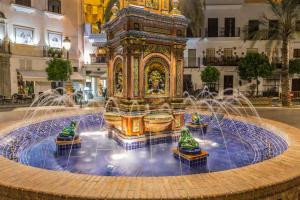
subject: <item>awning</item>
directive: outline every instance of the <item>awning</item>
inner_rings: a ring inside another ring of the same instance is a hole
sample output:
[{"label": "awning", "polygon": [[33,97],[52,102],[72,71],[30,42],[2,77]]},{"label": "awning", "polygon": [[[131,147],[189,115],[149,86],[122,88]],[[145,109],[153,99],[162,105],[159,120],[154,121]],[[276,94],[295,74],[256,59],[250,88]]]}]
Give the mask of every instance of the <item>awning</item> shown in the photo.
[{"label": "awning", "polygon": [[19,70],[18,72],[22,75],[23,79],[23,80],[28,81],[33,81],[48,82],[47,77],[47,73],[44,71],[25,70]]},{"label": "awning", "polygon": [[78,72],[73,72],[70,77],[71,80],[74,81],[85,81],[85,78]]},{"label": "awning", "polygon": [[107,79],[107,73],[105,72],[91,72],[89,75],[89,76],[99,78],[103,80]]},{"label": "awning", "polygon": [[[46,71],[42,71],[26,70],[19,70],[19,74],[20,72],[24,80],[29,81],[33,81],[48,82],[48,76]],[[78,72],[73,72],[71,75],[70,79],[73,81],[85,81],[85,78]]]}]

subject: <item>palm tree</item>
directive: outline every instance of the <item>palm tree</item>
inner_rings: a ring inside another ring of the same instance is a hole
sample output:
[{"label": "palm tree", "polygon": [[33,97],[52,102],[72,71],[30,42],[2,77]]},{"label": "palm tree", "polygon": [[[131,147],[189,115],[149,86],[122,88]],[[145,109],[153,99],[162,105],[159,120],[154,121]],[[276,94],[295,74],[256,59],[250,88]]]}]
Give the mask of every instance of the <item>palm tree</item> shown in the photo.
[{"label": "palm tree", "polygon": [[203,27],[204,19],[204,12],[203,12],[205,8],[205,0],[180,0],[179,4],[179,8],[184,16],[190,20],[189,28],[190,28],[194,37],[201,37],[201,28]]},{"label": "palm tree", "polygon": [[247,35],[252,39],[256,40],[257,39],[266,39],[266,35],[270,41],[279,41],[281,44],[281,55],[282,63],[281,74],[282,106],[287,107],[291,106],[290,88],[289,77],[289,47],[290,41],[294,38],[296,31],[296,22],[299,17],[299,9],[298,11],[299,0],[266,0],[270,7],[273,13],[277,18],[276,22],[272,25],[270,24],[270,20],[268,17],[264,16],[260,23],[266,26],[269,26],[268,29],[260,30],[253,34],[255,35]]}]

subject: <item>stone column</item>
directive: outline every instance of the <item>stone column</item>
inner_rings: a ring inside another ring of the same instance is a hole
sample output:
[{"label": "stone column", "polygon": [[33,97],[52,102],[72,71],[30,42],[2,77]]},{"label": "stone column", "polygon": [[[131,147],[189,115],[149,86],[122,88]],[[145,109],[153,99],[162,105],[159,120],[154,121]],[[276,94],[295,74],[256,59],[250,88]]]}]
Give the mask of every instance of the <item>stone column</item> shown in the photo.
[{"label": "stone column", "polygon": [[10,97],[11,95],[11,91],[10,66],[10,55],[8,54],[3,54],[2,56],[0,52],[0,95],[5,95],[3,96]]}]

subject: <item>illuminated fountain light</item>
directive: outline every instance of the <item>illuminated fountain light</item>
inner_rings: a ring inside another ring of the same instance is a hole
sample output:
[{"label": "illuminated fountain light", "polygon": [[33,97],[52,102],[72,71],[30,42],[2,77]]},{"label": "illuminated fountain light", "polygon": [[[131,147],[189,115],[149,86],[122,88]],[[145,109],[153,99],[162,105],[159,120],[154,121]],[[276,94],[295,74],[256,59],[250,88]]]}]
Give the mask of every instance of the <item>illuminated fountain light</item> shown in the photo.
[{"label": "illuminated fountain light", "polygon": [[200,146],[213,147],[218,147],[221,146],[217,143],[211,140],[205,140],[197,138],[194,139],[198,142],[199,142]]},{"label": "illuminated fountain light", "polygon": [[116,153],[118,154],[113,154],[111,155],[111,159],[116,161],[119,160],[127,159],[129,156],[127,153]]}]

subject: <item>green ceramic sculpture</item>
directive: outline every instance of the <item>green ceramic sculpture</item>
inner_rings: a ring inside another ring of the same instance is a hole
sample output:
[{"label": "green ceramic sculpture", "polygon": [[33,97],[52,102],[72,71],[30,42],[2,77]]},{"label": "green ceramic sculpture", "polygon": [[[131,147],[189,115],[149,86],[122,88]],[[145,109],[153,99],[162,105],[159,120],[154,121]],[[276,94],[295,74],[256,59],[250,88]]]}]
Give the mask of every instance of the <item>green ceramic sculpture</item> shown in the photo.
[{"label": "green ceramic sculpture", "polygon": [[68,137],[72,137],[72,138],[74,137],[76,133],[75,134],[75,130],[77,126],[77,122],[73,121],[72,121],[70,125],[71,126],[68,126],[64,128],[62,128],[64,129],[60,132],[59,137],[64,137],[62,138]]},{"label": "green ceramic sculpture", "polygon": [[198,149],[200,149],[200,145],[199,144],[193,137],[189,130],[190,129],[185,128],[181,130],[181,135],[179,139],[179,148],[182,149],[192,151]]},{"label": "green ceramic sculpture", "polygon": [[202,123],[202,119],[198,113],[193,113],[191,117],[192,123],[193,124],[194,124],[198,125]]}]

